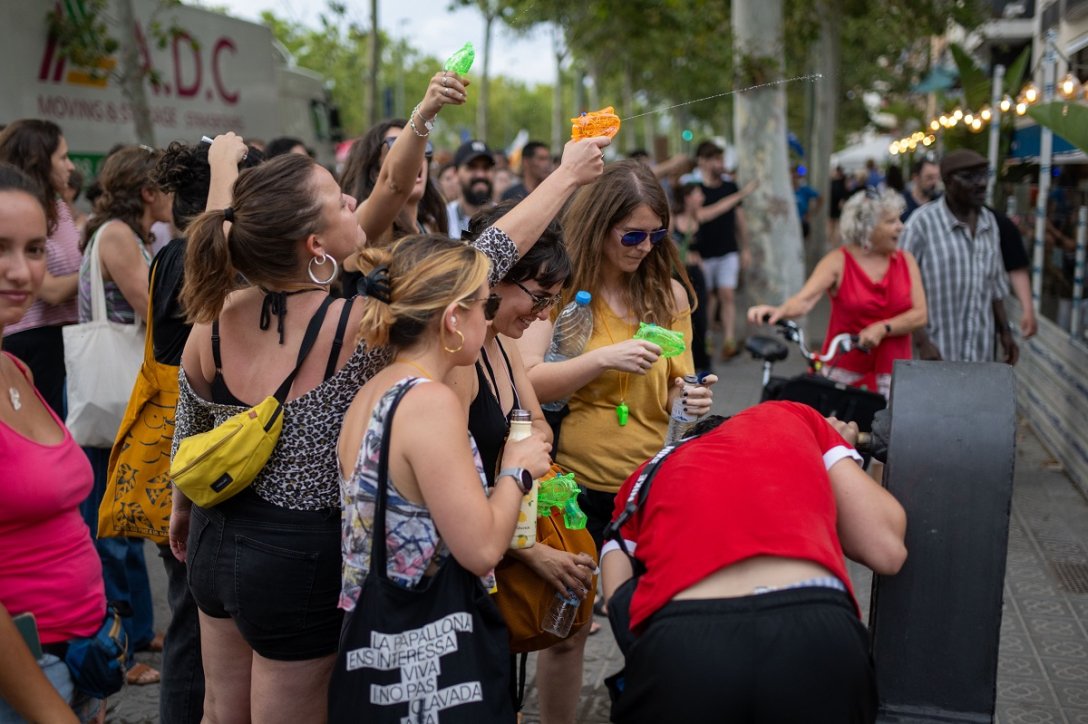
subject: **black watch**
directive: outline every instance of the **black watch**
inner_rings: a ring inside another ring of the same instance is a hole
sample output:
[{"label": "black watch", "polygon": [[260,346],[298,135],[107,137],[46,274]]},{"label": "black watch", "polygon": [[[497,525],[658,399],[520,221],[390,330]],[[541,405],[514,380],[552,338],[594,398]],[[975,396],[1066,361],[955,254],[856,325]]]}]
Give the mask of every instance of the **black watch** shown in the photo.
[{"label": "black watch", "polygon": [[532,489],[533,483],[533,476],[528,470],[518,467],[514,467],[501,470],[496,478],[496,483],[499,478],[506,476],[511,477],[518,486],[524,496],[529,494]]}]

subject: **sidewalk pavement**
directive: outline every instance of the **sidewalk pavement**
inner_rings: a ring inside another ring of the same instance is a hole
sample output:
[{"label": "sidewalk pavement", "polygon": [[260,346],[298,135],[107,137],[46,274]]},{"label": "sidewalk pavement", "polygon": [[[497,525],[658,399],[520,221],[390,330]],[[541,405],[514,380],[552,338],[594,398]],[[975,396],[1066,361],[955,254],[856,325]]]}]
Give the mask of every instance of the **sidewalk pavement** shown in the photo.
[{"label": "sidewalk pavement", "polygon": [[[1009,538],[997,692],[997,721],[1001,724],[1088,724],[1088,502],[1072,484],[1026,424],[1020,424],[1017,439],[1016,473]],[[622,668],[622,659],[604,619],[598,617],[603,629],[588,640],[577,722],[584,724],[607,723],[610,703],[604,679]],[[758,402],[761,371],[758,363],[744,356],[716,365],[720,380],[716,387],[714,412],[728,415]],[[143,724],[157,721],[158,686],[127,687],[111,700],[107,721],[119,724]],[[153,546],[149,545],[147,558],[156,602],[157,629],[163,630],[169,615],[165,605],[165,576]],[[535,681],[535,656],[530,656],[523,724],[536,724],[539,720]],[[860,566],[851,565],[851,576],[867,617],[870,577]],[[790,358],[775,369],[780,374],[796,374],[803,366],[793,350]],[[136,657],[157,666],[158,655],[140,654]],[[934,662],[934,672],[940,672],[940,662]]]}]

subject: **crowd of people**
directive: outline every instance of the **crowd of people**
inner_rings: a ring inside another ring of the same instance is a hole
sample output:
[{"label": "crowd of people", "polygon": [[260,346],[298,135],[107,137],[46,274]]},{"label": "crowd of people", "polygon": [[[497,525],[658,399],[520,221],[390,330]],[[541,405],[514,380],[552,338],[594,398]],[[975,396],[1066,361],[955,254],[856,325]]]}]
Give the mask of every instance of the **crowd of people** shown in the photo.
[{"label": "crowd of people", "polygon": [[[26,646],[0,664],[0,721],[90,721],[104,716],[105,701],[76,687],[68,645],[97,634],[110,604],[121,610],[129,648],[122,665],[128,685],[161,685],[161,722],[279,722],[419,719],[449,708],[482,721],[513,721],[521,700],[503,623],[488,594],[505,585],[504,561],[518,561],[563,598],[609,610],[613,591],[635,574],[626,687],[613,712],[617,721],[709,720],[735,709],[763,721],[873,721],[875,688],[843,554],[891,575],[905,560],[903,508],[861,469],[853,444],[856,428],[790,403],[769,403],[700,429],[666,461],[654,493],[628,521],[647,461],[662,451],[671,416],[705,417],[713,403],[714,364],[738,352],[736,288],[751,260],[743,204],[760,184],[738,184],[715,141],[699,143],[693,158],[654,165],[642,156],[605,163],[606,137],[568,143],[559,154],[535,140],[520,149],[521,178],[502,178],[501,158],[481,140],[468,140],[438,169],[429,129],[467,100],[468,79],[437,72],[408,118],[384,120],[358,138],[336,174],[317,163],[297,138],[251,143],[233,133],[159,149],[127,144],[113,149],[100,167],[89,216],[73,203],[81,190],[62,130],[46,120],[14,120],[0,134],[0,459],[5,472],[0,520],[0,637],[16,640],[10,617],[34,616]],[[1018,260],[999,257],[1001,220],[980,203],[986,160],[959,150],[916,170],[903,194],[882,186],[830,197],[842,244],[822,258],[801,290],[777,306],[755,305],[745,315],[752,326],[803,315],[827,294],[833,307],[827,335],[857,333],[861,347],[827,369],[834,380],[888,394],[895,359],[990,360],[999,339],[1010,363],[1017,353],[1001,303]],[[279,438],[248,484],[221,503],[200,505],[180,489],[118,462],[142,413],[154,405],[161,425],[141,446],[162,467],[184,442],[243,417],[281,389]],[[112,324],[146,329],[148,349],[114,448],[80,446],[66,428],[65,326],[94,319],[98,293]],[[525,499],[554,465],[575,473],[592,550],[510,546]],[[546,724],[575,722],[586,640],[600,628],[594,622],[537,652],[540,717]],[[155,502],[158,518],[142,528],[159,546],[171,616],[165,632],[155,632],[142,533],[103,535],[101,521],[118,514],[133,487]],[[588,291],[593,323],[582,353],[563,360],[550,355],[558,314]],[[748,624],[750,614],[797,639],[754,681],[740,658],[722,669],[721,649],[763,651],[770,639]],[[683,340],[682,354],[634,336],[642,323],[659,325]],[[508,437],[518,410],[528,411],[532,432],[518,441]],[[805,712],[774,691],[803,680]],[[161,672],[132,658],[140,650],[163,651]],[[440,618],[416,620],[417,608],[448,605]],[[542,405],[563,405],[558,419],[546,420]],[[756,442],[767,426],[777,429],[772,442]],[[795,496],[787,516],[774,501]]]}]

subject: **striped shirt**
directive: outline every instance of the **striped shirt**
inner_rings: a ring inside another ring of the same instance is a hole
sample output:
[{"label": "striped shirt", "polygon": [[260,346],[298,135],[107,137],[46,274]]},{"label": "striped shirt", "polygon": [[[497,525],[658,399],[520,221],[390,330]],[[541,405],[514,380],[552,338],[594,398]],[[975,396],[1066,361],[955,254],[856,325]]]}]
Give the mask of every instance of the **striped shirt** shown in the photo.
[{"label": "striped shirt", "polygon": [[[46,245],[46,266],[50,275],[57,277],[74,274],[79,271],[82,256],[79,247],[80,233],[74,222],[67,203],[58,198],[56,202],[57,212],[57,224],[53,234],[48,237]],[[3,331],[5,336],[19,332],[49,326],[59,326],[78,322],[76,297],[72,298],[58,305],[49,304],[39,298],[35,300],[19,322],[6,326]]]},{"label": "striped shirt", "polygon": [[1008,295],[1008,284],[1001,257],[999,232],[995,216],[986,208],[980,209],[974,236],[966,224],[958,220],[950,211],[945,200],[942,198],[919,207],[909,218],[900,238],[899,248],[912,252],[918,262],[925,291],[928,311],[927,333],[945,361],[994,361],[995,328],[992,302]]}]

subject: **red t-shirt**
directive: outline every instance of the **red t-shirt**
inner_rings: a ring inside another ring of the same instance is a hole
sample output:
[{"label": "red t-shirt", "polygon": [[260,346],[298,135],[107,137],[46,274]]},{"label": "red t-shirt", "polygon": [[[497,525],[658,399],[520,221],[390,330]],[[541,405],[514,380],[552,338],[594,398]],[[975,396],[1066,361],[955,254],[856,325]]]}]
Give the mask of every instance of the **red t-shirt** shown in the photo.
[{"label": "red t-shirt", "polygon": [[[843,248],[843,274],[836,293],[832,298],[831,311],[823,352],[827,353],[827,345],[834,336],[844,332],[856,334],[871,324],[890,319],[912,309],[910,270],[902,251],[896,251],[891,255],[887,271],[880,281],[874,282],[860,266],[851,254]],[[869,352],[854,350],[837,356],[830,364],[855,372],[870,375],[891,374],[896,359],[910,359],[912,355],[910,334],[886,336],[879,345]],[[873,390],[877,389],[874,376],[859,381]]]},{"label": "red t-shirt", "polygon": [[[624,538],[638,545],[634,555],[647,566],[633,597],[630,615],[633,630],[680,592],[726,566],[760,555],[809,560],[828,568],[853,594],[836,528],[836,509],[827,469],[845,457],[858,457],[854,451],[817,411],[801,403],[766,402],[739,413],[713,431],[677,450],[666,459],[654,480],[645,505],[622,530]],[[622,511],[641,468],[625,482],[617,496],[614,517]]]}]

